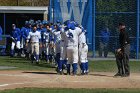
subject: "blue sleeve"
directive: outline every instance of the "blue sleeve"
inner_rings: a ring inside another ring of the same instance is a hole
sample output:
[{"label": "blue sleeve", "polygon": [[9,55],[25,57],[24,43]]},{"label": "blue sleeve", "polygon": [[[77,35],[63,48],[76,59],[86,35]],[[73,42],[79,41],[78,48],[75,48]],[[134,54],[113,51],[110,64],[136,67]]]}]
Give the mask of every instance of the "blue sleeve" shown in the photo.
[{"label": "blue sleeve", "polygon": [[22,37],[25,39],[26,39],[25,32],[26,28],[24,27],[22,27],[21,32]]},{"label": "blue sleeve", "polygon": [[19,40],[20,38],[22,34],[21,35],[21,30],[18,28],[17,32],[18,30],[18,36],[17,36]]},{"label": "blue sleeve", "polygon": [[3,31],[0,25],[0,35],[2,35]]}]

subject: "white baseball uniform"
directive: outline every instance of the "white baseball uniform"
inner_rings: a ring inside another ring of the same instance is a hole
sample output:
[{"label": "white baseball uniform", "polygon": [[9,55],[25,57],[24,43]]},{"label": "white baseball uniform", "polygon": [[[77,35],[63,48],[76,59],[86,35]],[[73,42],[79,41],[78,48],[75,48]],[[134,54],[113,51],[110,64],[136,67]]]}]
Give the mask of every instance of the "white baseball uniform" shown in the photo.
[{"label": "white baseball uniform", "polygon": [[84,32],[81,32],[83,33],[79,35],[79,58],[81,59],[79,59],[81,63],[86,63],[87,61],[87,59],[88,47],[86,43],[86,37]]},{"label": "white baseball uniform", "polygon": [[40,32],[36,31],[34,32],[29,32],[29,36],[26,38],[30,39],[31,45],[31,52],[33,55],[35,51],[36,55],[39,55],[39,40],[41,39],[41,35]]},{"label": "white baseball uniform", "polygon": [[61,32],[59,31],[55,31],[53,32],[55,39],[55,50],[56,54],[61,52],[60,46],[61,38]]},{"label": "white baseball uniform", "polygon": [[45,50],[45,55],[49,55],[49,47],[50,37],[50,33],[46,31],[46,32],[43,33],[43,37],[41,38],[43,38],[43,42],[44,46],[43,47],[44,49],[42,50]]},{"label": "white baseball uniform", "polygon": [[63,27],[62,29],[61,27],[61,36],[60,49],[61,53],[60,54],[60,60],[67,60],[67,53],[66,40],[67,39],[66,34]]},{"label": "white baseball uniform", "polygon": [[66,32],[67,40],[66,38],[67,42],[66,41],[67,44],[67,50],[68,64],[78,63],[78,40],[79,36],[82,32],[82,30],[81,29],[76,27],[75,30],[70,29],[67,31]]}]

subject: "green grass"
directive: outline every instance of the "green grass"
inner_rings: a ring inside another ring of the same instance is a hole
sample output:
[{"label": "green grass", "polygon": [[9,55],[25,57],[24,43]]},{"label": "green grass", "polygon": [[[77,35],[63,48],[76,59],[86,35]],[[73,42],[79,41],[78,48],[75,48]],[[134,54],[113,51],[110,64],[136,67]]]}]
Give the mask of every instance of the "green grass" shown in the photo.
[{"label": "green grass", "polygon": [[[117,70],[116,61],[113,61],[110,60],[106,61],[92,61],[89,63],[90,71],[94,71],[93,72],[95,71],[98,72],[116,72]],[[129,66],[130,64],[130,71],[132,72],[136,72],[134,73],[140,72],[140,62],[136,61],[130,61]]]},{"label": "green grass", "polygon": [[51,89],[47,88],[24,88],[20,89],[8,90],[0,91],[0,93],[140,93],[140,89],[61,89],[49,88]]},{"label": "green grass", "polygon": [[43,62],[41,61],[39,65],[31,64],[30,61],[24,58],[12,58],[4,56],[2,57],[1,55],[0,60],[0,66],[13,66],[18,68],[12,69],[9,70],[50,70],[48,71],[53,70],[55,70],[55,68],[53,68],[49,63],[48,65],[45,61]]},{"label": "green grass", "polygon": [[[0,66],[13,66],[18,68],[12,69],[10,70],[42,70],[55,71],[55,67],[54,69],[49,63],[48,65],[45,61],[41,61],[39,65],[31,64],[29,60],[27,60],[24,58],[12,58],[4,56],[1,56],[0,59]],[[115,61],[111,61],[109,60],[107,61],[90,61],[89,64],[90,72],[116,72],[117,70],[116,62]],[[136,61],[132,62],[131,60],[130,65],[131,72],[140,72],[140,62]]]}]

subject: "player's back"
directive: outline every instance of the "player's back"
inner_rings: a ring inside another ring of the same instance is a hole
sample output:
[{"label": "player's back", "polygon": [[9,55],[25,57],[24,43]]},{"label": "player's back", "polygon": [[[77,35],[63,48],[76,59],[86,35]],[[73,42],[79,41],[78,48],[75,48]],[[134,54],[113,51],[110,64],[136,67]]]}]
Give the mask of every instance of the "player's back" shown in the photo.
[{"label": "player's back", "polygon": [[82,29],[74,28],[76,29],[71,30],[73,29],[68,29],[70,30],[66,31],[67,39],[67,46],[78,46],[78,38],[82,31],[80,30]]}]

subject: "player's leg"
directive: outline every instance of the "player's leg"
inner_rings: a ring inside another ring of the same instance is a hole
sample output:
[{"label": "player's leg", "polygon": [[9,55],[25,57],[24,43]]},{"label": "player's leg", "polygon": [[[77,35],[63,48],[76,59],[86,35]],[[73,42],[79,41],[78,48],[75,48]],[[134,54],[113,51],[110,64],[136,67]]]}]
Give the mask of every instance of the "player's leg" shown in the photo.
[{"label": "player's leg", "polygon": [[53,63],[52,62],[53,50],[53,42],[52,40],[49,44],[49,62]]},{"label": "player's leg", "polygon": [[84,74],[82,75],[87,74],[88,74],[88,60],[87,60],[88,46],[87,45],[83,46],[85,47],[79,46],[79,57],[80,55],[79,59],[80,57],[80,62],[81,64],[80,65],[82,73],[80,74]]},{"label": "player's leg", "polygon": [[15,42],[12,42],[11,47],[11,51],[10,56],[13,57],[14,55],[15,50],[14,52]]},{"label": "player's leg", "polygon": [[71,70],[71,65],[73,61],[73,47],[67,47],[67,59],[68,57],[67,66],[67,74],[70,75],[71,73],[70,68]]},{"label": "player's leg", "polygon": [[39,61],[39,43],[35,43],[35,52],[36,62],[38,65]]},{"label": "player's leg", "polygon": [[102,42],[100,42],[99,45],[99,57],[102,57],[102,54],[104,46]]},{"label": "player's leg", "polygon": [[27,48],[26,53],[26,58],[29,59],[30,57],[30,51],[31,53],[32,54],[31,50],[32,52],[32,47],[31,43],[28,43],[28,46],[25,48]]},{"label": "player's leg", "polygon": [[80,53],[79,57],[80,55],[79,59],[80,57],[80,62],[81,74],[84,75],[86,70],[85,66],[86,58],[85,52],[84,48],[80,47],[79,50],[79,55]]},{"label": "player's leg", "polygon": [[77,73],[78,66],[77,68],[78,64],[78,47],[73,47],[72,52],[72,63],[73,71],[73,75],[76,75]]},{"label": "player's leg", "polygon": [[124,67],[125,75],[123,76],[129,76],[130,74],[129,59],[130,49],[130,45],[126,45],[124,51],[124,58],[123,56]]},{"label": "player's leg", "polygon": [[108,54],[108,43],[104,44],[104,57],[106,58]]},{"label": "player's leg", "polygon": [[67,56],[67,50],[66,52],[67,48],[64,44],[63,48],[64,46],[63,53],[63,64],[62,62],[63,66],[63,69],[67,69],[67,59],[68,61]]},{"label": "player's leg", "polygon": [[117,50],[116,52],[116,56],[115,54],[116,58],[116,62],[118,70],[118,72],[113,76],[122,76],[123,72],[123,69],[122,58],[121,59],[117,53]]},{"label": "player's leg", "polygon": [[44,48],[45,52],[45,58],[46,62],[48,62],[49,56],[49,43],[46,43],[45,41],[44,46],[45,50]]},{"label": "player's leg", "polygon": [[58,64],[62,64],[61,65],[62,69],[61,67],[62,70],[67,69],[67,50],[64,42],[62,41],[60,44],[60,63]]},{"label": "player's leg", "polygon": [[17,41],[16,43],[16,47],[18,55],[19,56],[21,56],[20,49],[20,41]]},{"label": "player's leg", "polygon": [[61,74],[62,70],[62,66],[64,59],[64,51],[63,42],[60,42],[60,59],[58,63],[56,64],[58,64],[58,68],[57,72],[60,72]]},{"label": "player's leg", "polygon": [[31,43],[31,60],[33,64],[34,59],[34,55],[35,45],[34,43]]},{"label": "player's leg", "polygon": [[55,43],[55,49],[54,47],[55,57],[55,61],[56,63],[54,64],[57,64],[57,66],[60,61],[61,48],[59,43]]},{"label": "player's leg", "polygon": [[85,54],[84,52],[85,58],[85,66],[86,74],[88,74],[89,70],[88,59],[87,60],[88,52],[88,46],[86,44],[85,49]]},{"label": "player's leg", "polygon": [[20,51],[22,57],[24,54],[24,38],[21,38],[20,45]]}]

